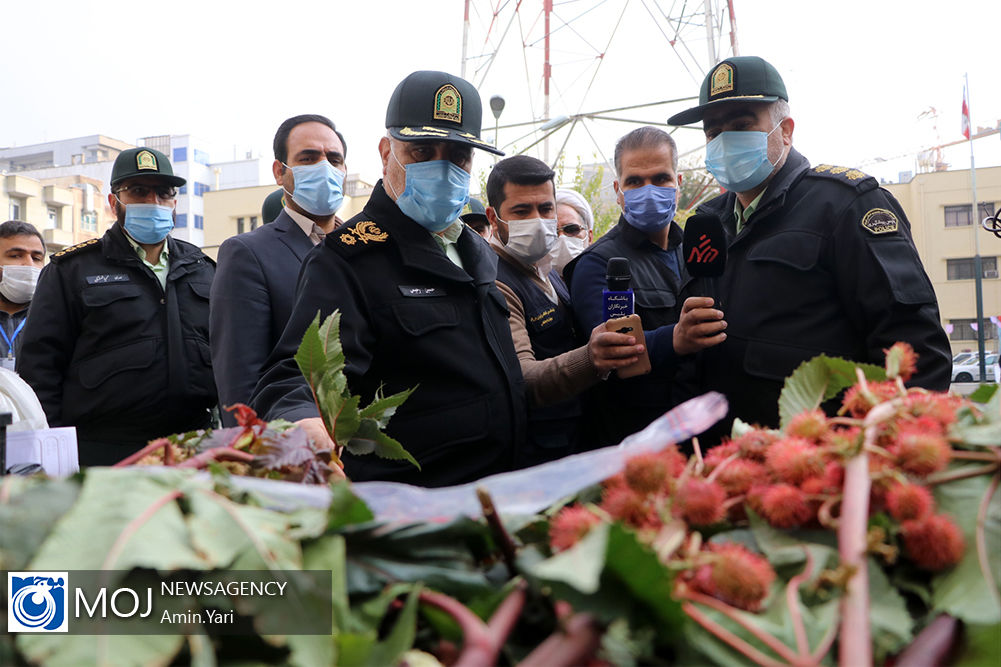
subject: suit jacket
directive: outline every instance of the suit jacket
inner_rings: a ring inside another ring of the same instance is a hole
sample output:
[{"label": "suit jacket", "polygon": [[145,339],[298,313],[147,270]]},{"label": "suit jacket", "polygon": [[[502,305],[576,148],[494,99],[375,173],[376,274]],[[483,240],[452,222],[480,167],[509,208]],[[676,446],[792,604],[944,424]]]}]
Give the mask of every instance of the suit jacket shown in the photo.
[{"label": "suit jacket", "polygon": [[217,278],[213,283],[210,305],[210,339],[214,373],[224,425],[231,426],[236,423],[224,407],[237,403],[249,403],[253,390],[265,368],[265,363],[283,331],[291,315],[300,265],[313,246],[308,237],[284,210],[273,222],[246,233],[229,238],[220,247],[217,262]]}]

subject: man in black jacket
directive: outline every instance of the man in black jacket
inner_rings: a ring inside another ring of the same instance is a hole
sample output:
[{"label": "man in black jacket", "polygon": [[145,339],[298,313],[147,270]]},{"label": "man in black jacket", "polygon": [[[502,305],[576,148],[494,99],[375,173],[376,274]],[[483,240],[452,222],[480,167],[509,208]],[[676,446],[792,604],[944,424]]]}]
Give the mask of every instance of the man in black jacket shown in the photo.
[{"label": "man in black jacket", "polygon": [[177,188],[186,181],[174,175],[166,156],[148,147],[123,150],[114,163],[108,200],[118,219],[101,239],[93,239],[56,253],[40,275],[16,368],[38,395],[50,426],[76,426],[81,465],[103,465],[115,463],[157,437],[210,426],[210,408],[217,403],[208,342],[209,295],[215,266],[196,246],[170,237]]},{"label": "man in black jacket", "polygon": [[671,117],[668,122],[677,126],[702,120],[707,143],[706,166],[727,191],[698,209],[720,219],[728,239],[728,256],[719,291],[729,325],[726,343],[703,353],[702,388],[723,391],[731,404],[725,430],[734,417],[768,426],[778,425],[777,401],[785,378],[803,362],[821,354],[883,365],[883,350],[899,340],[910,343],[919,356],[918,369],[910,384],[945,391],[950,382],[950,346],[941,325],[935,294],[911,239],[909,224],[898,202],[871,177],[855,169],[827,165],[813,166],[792,147],[793,124],[786,89],[777,71],[760,57],[733,57],[718,64],[703,81],[699,105]]},{"label": "man in black jacket", "polygon": [[606,285],[606,265],[612,256],[629,259],[636,312],[640,317],[653,370],[650,374],[622,379],[613,376],[591,395],[595,403],[587,412],[593,423],[588,430],[595,446],[615,444],[643,428],[677,404],[679,397],[671,387],[680,359],[726,339],[721,311],[713,308],[712,298],[692,297],[682,302],[682,291],[690,280],[682,253],[682,230],[674,220],[680,176],[677,172],[677,148],[673,137],[658,128],[647,126],[632,131],[617,142],[614,155],[616,174],[614,187],[622,214],[617,225],[564,268],[564,277],[570,286],[577,332],[588,332],[603,321],[602,292]]},{"label": "man in black jacket", "polygon": [[268,419],[283,418],[300,423],[315,440],[330,444],[310,391],[293,357],[305,331],[318,312],[324,319],[336,309],[341,311],[341,334],[349,389],[369,402],[380,389],[386,394],[417,388],[390,420],[387,430],[422,464],[420,472],[409,463],[344,453],[345,473],[353,480],[391,480],[427,486],[441,486],[466,482],[510,468],[525,432],[526,412],[522,376],[512,343],[504,298],[495,286],[497,258],[481,237],[458,218],[468,199],[473,147],[500,153],[479,138],[482,113],[479,95],[469,82],[442,72],[420,71],[407,76],[395,89],[386,112],[387,135],[379,144],[385,173],[361,213],[330,234],[307,256],[300,273],[292,315],[253,397],[252,406]]}]

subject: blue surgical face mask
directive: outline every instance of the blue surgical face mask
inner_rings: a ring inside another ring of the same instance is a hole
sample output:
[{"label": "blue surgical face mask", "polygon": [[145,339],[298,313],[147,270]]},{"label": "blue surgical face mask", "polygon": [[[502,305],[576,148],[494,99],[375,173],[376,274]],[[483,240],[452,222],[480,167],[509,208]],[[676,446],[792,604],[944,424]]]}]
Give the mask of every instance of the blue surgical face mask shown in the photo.
[{"label": "blue surgical face mask", "polygon": [[294,192],[290,193],[292,200],[308,213],[318,216],[326,216],[333,215],[341,206],[343,199],[343,183],[346,175],[336,168],[327,160],[322,160],[314,164],[290,166],[282,164],[292,170],[294,181]]},{"label": "blue surgical face mask", "polygon": [[137,243],[150,245],[160,243],[174,227],[173,208],[156,204],[137,203],[125,205],[124,229]]},{"label": "blue surgical face mask", "polygon": [[708,142],[705,164],[708,170],[723,188],[736,192],[746,192],[758,186],[772,173],[775,165],[768,160],[768,137],[780,126],[780,122],[768,133],[760,131],[724,131]]},{"label": "blue surgical face mask", "polygon": [[[403,193],[398,195],[396,202],[403,213],[430,231],[439,232],[449,227],[456,220],[469,199],[470,174],[449,160],[433,160],[405,165],[405,188]],[[393,157],[399,161],[393,152]]]},{"label": "blue surgical face mask", "polygon": [[676,187],[666,187],[649,184],[642,187],[623,191],[623,213],[626,220],[629,224],[640,231],[649,234],[663,229],[672,221],[676,211],[677,191]]}]

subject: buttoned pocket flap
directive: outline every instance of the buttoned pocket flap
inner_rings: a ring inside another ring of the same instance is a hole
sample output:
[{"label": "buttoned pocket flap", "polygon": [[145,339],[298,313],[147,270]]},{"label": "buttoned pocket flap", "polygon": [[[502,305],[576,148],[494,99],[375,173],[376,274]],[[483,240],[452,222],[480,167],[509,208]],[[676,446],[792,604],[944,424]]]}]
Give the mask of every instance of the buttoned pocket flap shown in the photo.
[{"label": "buttoned pocket flap", "polygon": [[744,362],[744,368],[747,373],[753,376],[779,381],[784,381],[800,364],[811,359],[821,353],[819,351],[760,341],[751,341],[747,344]]},{"label": "buttoned pocket flap", "polygon": [[799,232],[784,232],[758,241],[748,252],[748,261],[774,262],[785,265],[798,270],[810,270],[817,264],[821,249],[823,239],[818,235]]},{"label": "buttoned pocket flap", "polygon": [[142,340],[104,351],[80,363],[80,385],[87,389],[94,389],[102,385],[107,379],[116,374],[124,371],[146,369],[152,364],[156,346],[153,340]]},{"label": "buttoned pocket flap", "polygon": [[207,300],[210,298],[211,284],[209,283],[193,282],[189,284],[193,292],[200,297]]},{"label": "buttoned pocket flap", "polygon": [[111,283],[108,284],[85,288],[82,292],[82,300],[85,305],[89,307],[101,307],[122,299],[134,298],[140,295],[141,289],[138,285],[132,284]]},{"label": "buttoned pocket flap", "polygon": [[668,290],[662,290],[634,288],[634,296],[636,305],[641,308],[648,309],[655,309],[674,308],[677,303],[677,298],[675,294]]},{"label": "buttoned pocket flap", "polygon": [[394,304],[392,308],[395,317],[401,328],[407,333],[414,336],[420,336],[437,329],[457,326],[459,322],[458,312],[454,303],[436,303],[420,300],[419,302]]}]

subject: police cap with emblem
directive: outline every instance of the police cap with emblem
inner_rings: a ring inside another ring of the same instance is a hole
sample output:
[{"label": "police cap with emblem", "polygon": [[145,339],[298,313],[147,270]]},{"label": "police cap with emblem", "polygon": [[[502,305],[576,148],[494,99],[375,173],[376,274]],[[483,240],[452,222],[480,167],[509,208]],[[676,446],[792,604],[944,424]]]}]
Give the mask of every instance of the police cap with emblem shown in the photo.
[{"label": "police cap with emblem", "polygon": [[788,96],[782,78],[774,67],[762,58],[755,56],[737,56],[725,60],[716,65],[704,79],[699,96],[699,105],[683,111],[670,117],[667,121],[669,125],[684,125],[702,120],[706,109],[720,103],[732,101],[759,102],[773,102],[779,99],[788,101]]},{"label": "police cap with emblem", "polygon": [[469,212],[459,215],[460,219],[479,233],[485,231],[489,223],[485,213],[485,207],[479,199],[471,197],[468,203]]},{"label": "police cap with emblem", "polygon": [[388,104],[385,124],[392,137],[404,141],[448,141],[466,144],[499,155],[505,154],[480,138],[482,118],[482,106],[479,94],[473,85],[460,77],[438,71],[417,71],[407,76],[395,89]]},{"label": "police cap with emblem", "polygon": [[154,149],[145,147],[139,147],[126,150],[119,154],[113,165],[110,184],[113,186],[127,179],[142,176],[152,176],[159,177],[170,185],[177,187],[185,185],[186,179],[174,175],[171,164],[164,154]]}]

